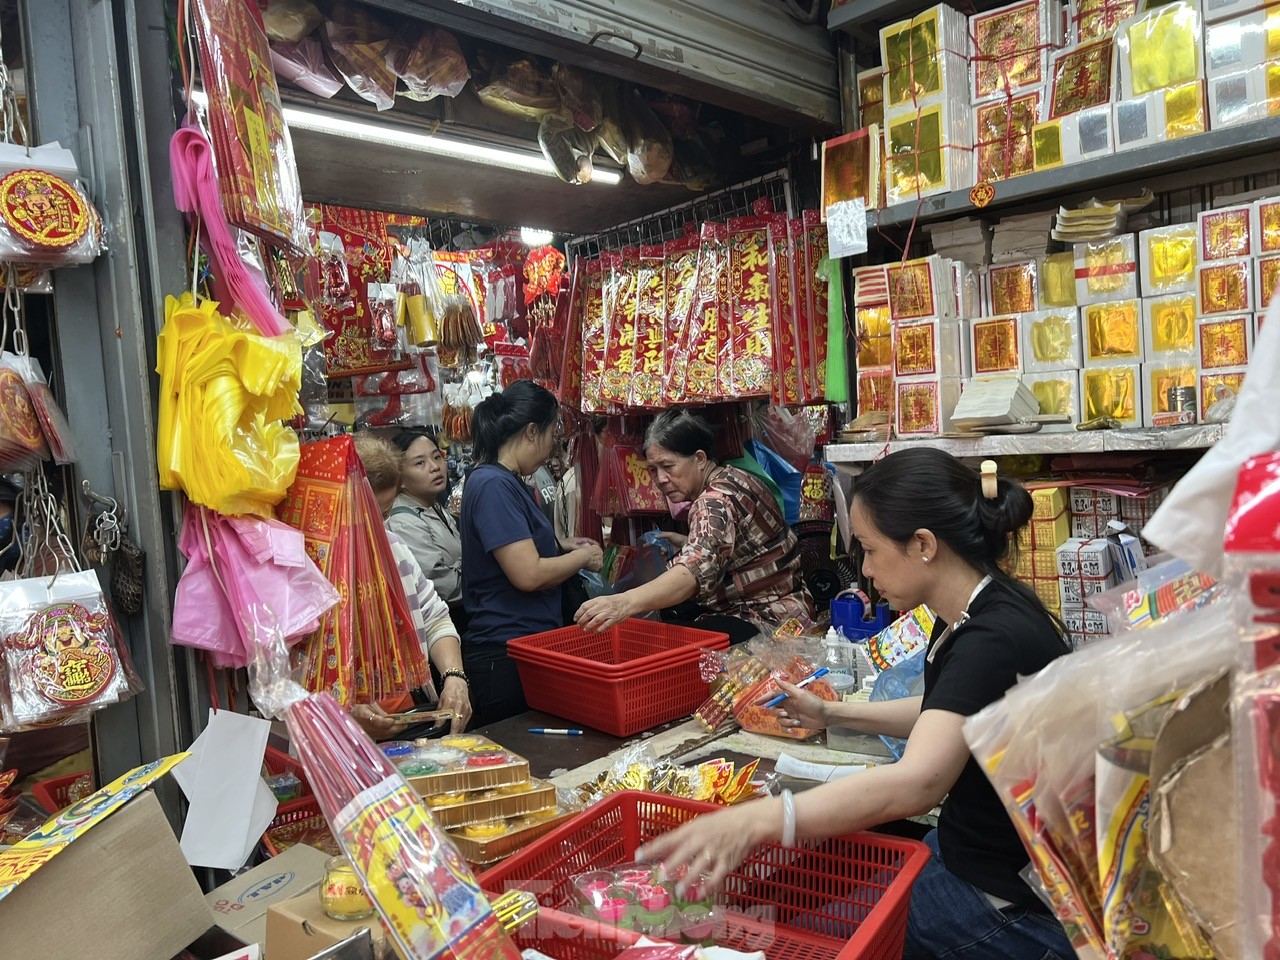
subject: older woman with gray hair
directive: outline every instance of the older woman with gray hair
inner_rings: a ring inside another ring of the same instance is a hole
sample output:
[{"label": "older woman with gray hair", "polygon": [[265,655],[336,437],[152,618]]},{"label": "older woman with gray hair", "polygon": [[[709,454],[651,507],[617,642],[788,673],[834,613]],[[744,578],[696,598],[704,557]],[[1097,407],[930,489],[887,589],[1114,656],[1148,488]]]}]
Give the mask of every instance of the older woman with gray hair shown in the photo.
[{"label": "older woman with gray hair", "polygon": [[[664,619],[727,633],[734,643],[749,639],[764,629],[768,631],[794,617],[812,618],[814,605],[801,576],[799,546],[770,489],[755,475],[713,460],[714,429],[702,418],[682,409],[659,414],[644,437],[645,456],[659,488],[671,503],[690,502],[688,535],[662,534],[679,551],[666,572],[649,583],[616,595],[598,597],[582,605],[574,619],[586,630],[601,631],[640,613],[662,610]],[[695,610],[688,610],[689,601],[697,601]]]}]

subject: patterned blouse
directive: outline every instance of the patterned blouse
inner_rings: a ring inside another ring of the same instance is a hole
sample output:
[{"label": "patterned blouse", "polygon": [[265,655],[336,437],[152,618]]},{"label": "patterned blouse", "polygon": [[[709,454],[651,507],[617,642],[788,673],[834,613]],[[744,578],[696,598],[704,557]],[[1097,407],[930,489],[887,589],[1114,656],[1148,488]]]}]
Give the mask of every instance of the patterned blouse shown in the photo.
[{"label": "patterned blouse", "polygon": [[738,468],[726,466],[715,476],[689,509],[689,540],[672,564],[686,566],[698,583],[697,601],[711,613],[736,616],[774,629],[792,617],[813,618],[813,603],[801,576],[798,542],[781,513],[774,494],[760,479]]}]

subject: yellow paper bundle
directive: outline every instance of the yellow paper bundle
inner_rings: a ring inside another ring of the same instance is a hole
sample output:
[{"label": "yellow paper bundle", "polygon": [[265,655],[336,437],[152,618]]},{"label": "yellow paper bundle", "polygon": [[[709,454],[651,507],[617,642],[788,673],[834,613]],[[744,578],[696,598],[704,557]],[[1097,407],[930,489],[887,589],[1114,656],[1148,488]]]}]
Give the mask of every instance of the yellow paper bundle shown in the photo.
[{"label": "yellow paper bundle", "polygon": [[196,302],[189,292],[179,299],[167,298],[165,326],[158,338],[158,372],[161,376],[157,452],[161,489],[182,489],[193,502],[227,515],[269,516],[294,480],[299,457],[297,436],[283,422],[302,411],[297,401],[301,383],[301,346],[295,333],[271,339],[238,327],[218,312],[216,301]]}]

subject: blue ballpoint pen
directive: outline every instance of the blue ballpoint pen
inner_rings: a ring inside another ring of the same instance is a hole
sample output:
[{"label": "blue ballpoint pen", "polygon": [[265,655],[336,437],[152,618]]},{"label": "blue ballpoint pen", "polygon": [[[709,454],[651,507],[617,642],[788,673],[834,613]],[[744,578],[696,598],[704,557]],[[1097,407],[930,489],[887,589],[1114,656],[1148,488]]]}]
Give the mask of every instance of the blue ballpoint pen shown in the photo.
[{"label": "blue ballpoint pen", "polygon": [[579,729],[566,729],[544,728],[530,728],[528,733],[535,734],[552,735],[583,736],[585,731]]},{"label": "blue ballpoint pen", "polygon": [[[829,669],[824,667],[794,685],[799,688],[803,688],[813,681],[822,677],[829,673]],[[764,704],[764,708],[772,708],[783,702],[789,695],[785,693],[781,693]]]}]

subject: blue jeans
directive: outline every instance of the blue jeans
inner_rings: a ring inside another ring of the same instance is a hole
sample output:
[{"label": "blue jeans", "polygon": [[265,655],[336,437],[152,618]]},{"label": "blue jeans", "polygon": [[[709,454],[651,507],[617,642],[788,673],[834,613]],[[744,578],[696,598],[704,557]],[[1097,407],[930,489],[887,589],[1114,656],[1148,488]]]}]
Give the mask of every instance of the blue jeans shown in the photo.
[{"label": "blue jeans", "polygon": [[936,829],[924,838],[933,856],[913,885],[904,960],[1065,960],[1076,956],[1066,935],[1053,915],[1015,906],[999,909],[976,887],[947,870],[940,855]]}]

